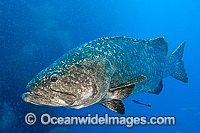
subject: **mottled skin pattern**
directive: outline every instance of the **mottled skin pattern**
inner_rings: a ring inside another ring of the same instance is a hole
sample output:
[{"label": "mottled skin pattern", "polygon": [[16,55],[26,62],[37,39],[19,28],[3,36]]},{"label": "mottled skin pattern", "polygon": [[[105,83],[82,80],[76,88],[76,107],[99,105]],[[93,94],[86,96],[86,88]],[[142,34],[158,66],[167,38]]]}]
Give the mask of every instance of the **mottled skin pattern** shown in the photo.
[{"label": "mottled skin pattern", "polygon": [[[176,60],[169,56],[166,56],[167,52],[167,44],[163,38],[159,38],[151,40],[135,39],[120,37],[114,37],[112,38],[101,38],[82,45],[68,52],[48,67],[39,73],[27,86],[27,89],[31,91],[23,94],[23,98],[25,101],[40,105],[63,106],[70,108],[81,108],[115,99],[114,93],[109,93],[109,88],[116,87],[142,74],[148,77],[146,81],[136,84],[132,94],[143,92],[153,92],[156,88],[162,79],[176,72]],[[52,81],[52,77],[56,77],[57,81]]]}]

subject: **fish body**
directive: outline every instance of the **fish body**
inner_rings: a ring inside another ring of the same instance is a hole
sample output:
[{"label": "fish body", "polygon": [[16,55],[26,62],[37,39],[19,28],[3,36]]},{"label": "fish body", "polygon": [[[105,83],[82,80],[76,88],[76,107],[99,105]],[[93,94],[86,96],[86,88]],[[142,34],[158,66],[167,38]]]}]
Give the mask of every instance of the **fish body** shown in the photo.
[{"label": "fish body", "polygon": [[160,93],[163,87],[162,81],[166,76],[171,76],[186,83],[188,82],[188,78],[184,68],[184,65],[182,59],[185,42],[184,42],[178,47],[176,51],[169,56],[167,56],[168,45],[163,37],[148,40],[142,39],[135,39],[123,37],[113,37],[107,38],[101,38],[84,44],[68,52],[53,63],[50,66],[43,70],[33,79],[29,83],[26,88],[31,92],[24,93],[22,97],[26,102],[30,102],[38,105],[61,106],[78,109],[96,104],[100,104],[120,114],[124,114],[125,110],[122,102],[120,101],[134,94],[142,92],[147,92],[156,94]]}]

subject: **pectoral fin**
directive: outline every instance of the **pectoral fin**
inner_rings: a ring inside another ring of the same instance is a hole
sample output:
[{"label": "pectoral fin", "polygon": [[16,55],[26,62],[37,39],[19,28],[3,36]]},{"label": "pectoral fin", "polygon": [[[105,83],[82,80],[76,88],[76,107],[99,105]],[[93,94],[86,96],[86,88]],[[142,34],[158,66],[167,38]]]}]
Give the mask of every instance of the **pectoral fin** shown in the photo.
[{"label": "pectoral fin", "polygon": [[133,90],[134,90],[135,83],[134,85],[133,83],[133,85],[121,88],[122,89],[115,90],[113,93],[113,97],[112,95],[111,99],[116,99],[121,100],[125,99],[131,95]]},{"label": "pectoral fin", "polygon": [[141,75],[137,77],[125,83],[124,83],[121,85],[120,86],[109,89],[109,91],[112,91],[121,89],[126,88],[131,86],[135,87],[133,85],[137,84],[137,83],[145,81],[147,78],[146,76],[142,75]]},{"label": "pectoral fin", "polygon": [[124,113],[125,115],[125,111],[124,104],[119,100],[115,100],[113,101],[102,103],[103,106],[113,111],[123,115]]},{"label": "pectoral fin", "polygon": [[134,90],[135,84],[141,82],[145,81],[147,78],[146,76],[141,75],[125,83],[120,86],[109,89],[110,93],[114,93],[113,94],[111,98],[112,99],[116,99],[121,100],[125,99],[131,95],[133,90]]},{"label": "pectoral fin", "polygon": [[[106,102],[102,103],[103,106],[110,109],[111,110],[120,114],[125,114],[125,110],[124,105],[120,100],[122,100],[130,96],[131,95],[133,90],[134,90],[135,84],[137,84],[137,83],[145,81],[148,78],[145,76],[141,75],[129,81],[124,83],[121,85],[117,87],[110,88],[108,94],[107,94],[109,98],[110,99],[114,99],[114,101]],[[106,95],[105,97],[107,97]]]}]

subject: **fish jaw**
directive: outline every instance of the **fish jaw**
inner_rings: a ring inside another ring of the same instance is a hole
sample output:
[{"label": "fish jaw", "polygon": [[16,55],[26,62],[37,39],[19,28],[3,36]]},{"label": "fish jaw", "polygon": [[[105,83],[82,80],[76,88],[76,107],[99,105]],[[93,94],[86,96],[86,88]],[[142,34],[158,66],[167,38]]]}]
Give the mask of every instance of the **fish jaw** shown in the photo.
[{"label": "fish jaw", "polygon": [[22,93],[22,98],[25,102],[29,102],[36,105],[40,105],[57,106],[69,106],[75,103],[75,101],[71,99],[74,99],[78,96],[69,93],[63,92],[55,91],[49,88],[47,89],[41,88],[43,87],[38,87],[34,86],[32,82],[28,82],[30,83],[26,86],[26,89],[29,91],[23,94]]},{"label": "fish jaw", "polygon": [[52,101],[43,97],[32,94],[29,92],[25,93],[22,94],[22,99],[26,102],[27,102],[37,105],[41,105],[56,106],[62,106],[63,103],[64,105],[64,101],[61,101],[57,103],[56,102],[52,102]]}]

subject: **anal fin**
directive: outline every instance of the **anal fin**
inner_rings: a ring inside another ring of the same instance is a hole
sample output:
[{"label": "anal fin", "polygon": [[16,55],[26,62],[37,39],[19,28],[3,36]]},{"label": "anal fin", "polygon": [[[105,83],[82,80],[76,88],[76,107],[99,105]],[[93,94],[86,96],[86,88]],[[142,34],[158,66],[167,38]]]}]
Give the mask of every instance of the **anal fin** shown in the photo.
[{"label": "anal fin", "polygon": [[133,90],[134,90],[135,84],[137,84],[137,83],[145,81],[147,78],[146,76],[141,75],[129,81],[124,83],[121,85],[120,86],[109,89],[109,92],[113,93],[112,97],[109,98],[113,99],[116,99],[121,100],[125,99],[131,95]]},{"label": "anal fin", "polygon": [[113,101],[102,103],[103,106],[113,111],[123,115],[124,113],[125,115],[125,111],[124,104],[119,100],[115,100]]},{"label": "anal fin", "polygon": [[157,95],[161,93],[159,92],[161,92],[163,87],[163,83],[162,80],[161,80],[157,87],[151,91],[148,91],[148,93],[152,93]]}]

